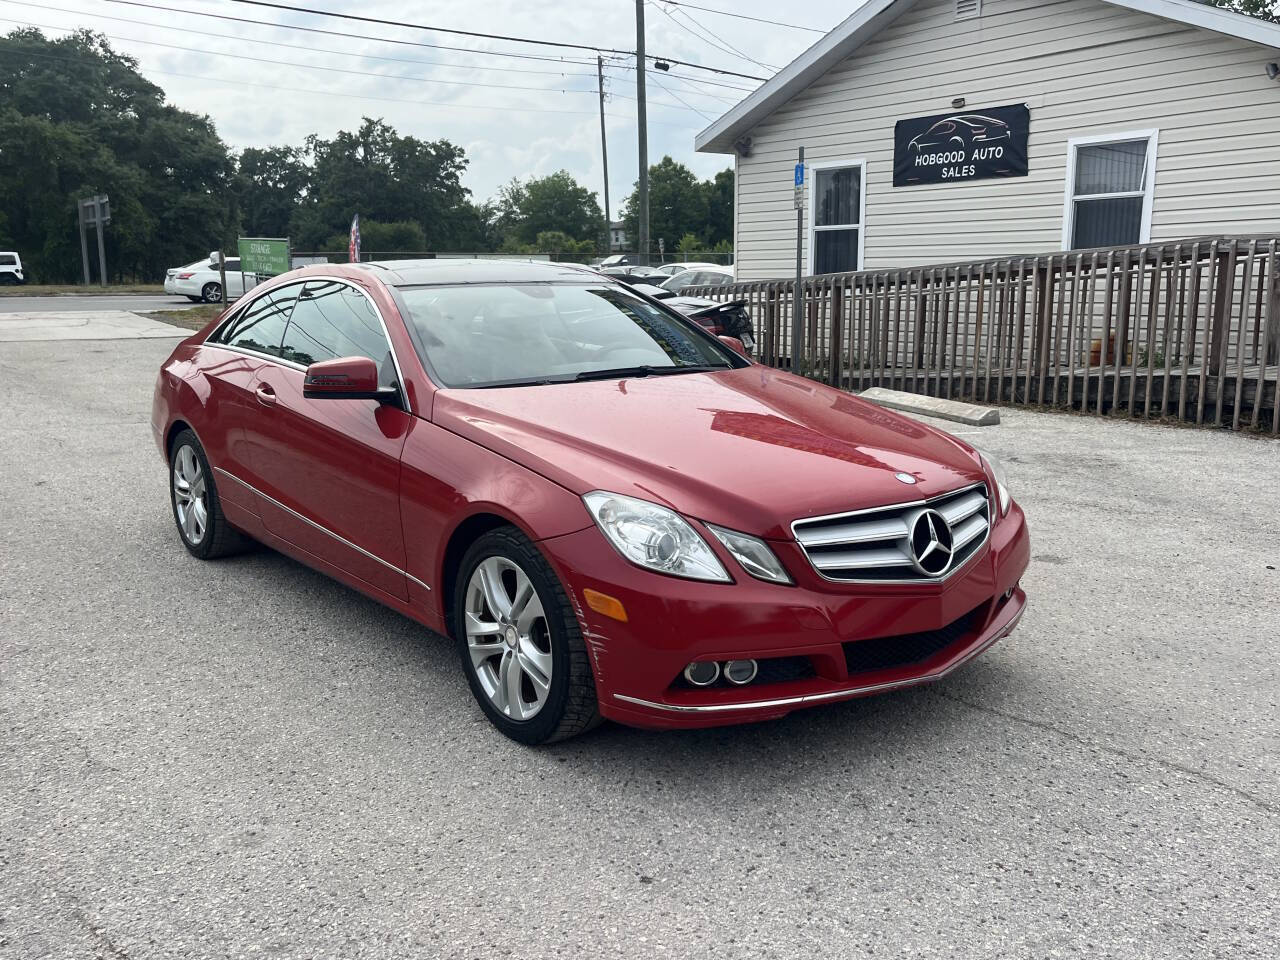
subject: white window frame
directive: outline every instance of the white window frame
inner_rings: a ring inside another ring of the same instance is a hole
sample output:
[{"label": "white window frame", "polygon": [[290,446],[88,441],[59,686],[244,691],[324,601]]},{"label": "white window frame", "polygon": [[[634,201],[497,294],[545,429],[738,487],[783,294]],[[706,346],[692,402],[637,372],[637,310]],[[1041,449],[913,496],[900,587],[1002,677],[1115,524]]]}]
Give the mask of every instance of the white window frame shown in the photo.
[{"label": "white window frame", "polygon": [[[857,227],[858,233],[858,271],[866,270],[865,257],[867,178],[867,164],[865,158],[859,157],[807,162],[805,174],[808,186],[807,266],[806,275],[814,276],[816,247],[815,236],[817,232]],[[848,224],[816,226],[816,173],[821,170],[859,168],[860,186],[858,224]]]},{"label": "white window frame", "polygon": [[1095,145],[1147,140],[1146,166],[1143,179],[1143,190],[1106,194],[1087,195],[1085,199],[1091,200],[1143,196],[1143,205],[1141,217],[1139,243],[1146,244],[1150,242],[1159,135],[1159,128],[1129,131],[1069,138],[1065,180],[1062,246],[1064,251],[1073,249],[1075,218],[1077,159],[1078,147]]}]

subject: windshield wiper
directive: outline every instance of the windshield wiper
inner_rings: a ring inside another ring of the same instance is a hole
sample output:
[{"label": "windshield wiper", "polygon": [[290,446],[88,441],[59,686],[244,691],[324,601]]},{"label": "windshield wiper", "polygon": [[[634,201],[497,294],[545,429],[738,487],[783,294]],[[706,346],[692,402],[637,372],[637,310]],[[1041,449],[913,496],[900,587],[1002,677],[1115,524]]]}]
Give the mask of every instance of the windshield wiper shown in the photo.
[{"label": "windshield wiper", "polygon": [[574,381],[582,381],[637,377],[658,376],[687,373],[704,372],[716,370],[731,369],[729,364],[704,364],[700,365],[660,366],[643,365],[583,371],[574,376]]}]

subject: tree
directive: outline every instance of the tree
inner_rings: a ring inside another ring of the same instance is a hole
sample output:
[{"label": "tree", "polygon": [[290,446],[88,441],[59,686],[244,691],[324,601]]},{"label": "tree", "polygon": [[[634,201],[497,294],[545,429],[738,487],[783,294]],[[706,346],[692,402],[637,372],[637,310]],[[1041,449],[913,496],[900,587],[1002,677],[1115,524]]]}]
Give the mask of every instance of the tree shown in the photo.
[{"label": "tree", "polygon": [[596,246],[603,242],[604,218],[595,193],[580,185],[569,172],[562,170],[542,178],[532,178],[524,182],[514,179],[500,189],[498,197],[489,205],[492,230],[500,245],[514,243],[524,245],[535,244],[540,234],[559,233],[579,244],[588,241]]},{"label": "tree", "polygon": [[[368,253],[415,252],[425,251],[428,247],[425,233],[421,225],[414,221],[404,221],[385,223],[362,218],[360,222],[361,244],[362,250]],[[330,237],[323,249],[329,251],[347,251],[350,235],[348,230]]]},{"label": "tree", "polygon": [[467,164],[464,151],[447,140],[423,141],[411,136],[401,136],[383,121],[365,118],[358,132],[339,132],[331,141],[309,136],[303,153],[311,162],[311,180],[307,195],[291,219],[290,234],[299,250],[323,245],[333,234],[345,232],[356,212],[365,220],[389,222],[411,220],[422,226],[427,250],[458,249],[476,234],[479,222],[468,191],[459,180]]},{"label": "tree", "polygon": [[[658,238],[663,238],[667,250],[674,250],[689,233],[699,241],[698,250],[710,249],[722,241],[731,241],[733,217],[733,170],[722,171],[712,180],[700,182],[689,168],[665,155],[660,162],[650,167],[649,180],[651,253],[656,250]],[[625,202],[621,215],[628,237],[638,237],[638,190],[634,190]]]},{"label": "tree", "polygon": [[1280,23],[1280,5],[1274,0],[1200,0],[1203,2],[1268,21]]},{"label": "tree", "polygon": [[310,183],[310,172],[299,149],[292,147],[247,148],[239,155],[233,189],[238,199],[241,216],[241,232],[247,236],[280,237],[288,235],[291,216],[307,191]]},{"label": "tree", "polygon": [[81,273],[76,199],[99,193],[110,195],[113,220],[103,235],[112,276],[159,277],[167,266],[192,259],[234,239],[238,213],[228,188],[233,170],[228,152],[209,119],[166,105],[162,91],[138,74],[136,60],[114,52],[104,38],[85,30],[57,39],[46,39],[38,29],[17,29],[0,40],[0,208],[6,212],[8,241],[21,252],[35,281],[73,282]]}]

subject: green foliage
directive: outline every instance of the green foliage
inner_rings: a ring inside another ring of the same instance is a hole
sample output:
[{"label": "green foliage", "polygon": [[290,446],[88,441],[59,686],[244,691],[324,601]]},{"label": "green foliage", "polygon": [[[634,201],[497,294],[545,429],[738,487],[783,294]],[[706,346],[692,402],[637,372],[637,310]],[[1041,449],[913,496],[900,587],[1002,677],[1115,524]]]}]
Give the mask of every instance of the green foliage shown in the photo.
[{"label": "green foliage", "polygon": [[401,135],[383,121],[365,118],[358,132],[339,132],[332,140],[323,140],[314,134],[307,138],[303,153],[311,165],[310,183],[304,201],[296,208],[290,222],[290,236],[296,249],[314,249],[338,233],[346,232],[355,213],[373,222],[415,221],[422,226],[427,250],[457,250],[475,232],[479,219],[468,213],[470,192],[459,181],[467,163],[463,150],[446,140],[428,141]]},{"label": "green foliage", "polygon": [[[658,239],[664,238],[667,250],[679,249],[687,235],[692,234],[698,240],[695,250],[709,250],[722,243],[731,245],[733,228],[733,170],[724,170],[711,180],[700,182],[689,168],[665,155],[660,162],[650,166],[649,177],[650,253],[656,252]],[[625,201],[622,216],[628,237],[638,238],[638,188]]]},{"label": "green foliage", "polygon": [[1203,2],[1268,21],[1280,23],[1280,5],[1274,0],[1200,0]]},{"label": "green foliage", "polygon": [[675,252],[682,254],[692,254],[700,251],[706,246],[694,233],[686,233],[675,246]]},{"label": "green foliage", "polygon": [[228,189],[233,171],[226,149],[208,119],[166,105],[162,91],[139,75],[134,59],[113,52],[103,37],[84,30],[59,39],[47,39],[36,29],[18,29],[0,39],[0,207],[7,213],[7,243],[20,251],[33,282],[74,282],[81,273],[76,199],[103,192],[110,196],[113,220],[104,233],[111,280],[159,276],[167,266],[192,260],[236,236],[237,210]]},{"label": "green foliage", "polygon": [[246,148],[239,157],[232,189],[238,198],[241,214],[241,228],[245,236],[282,237],[289,234],[290,218],[309,187],[310,173],[301,151],[293,147]]},{"label": "green foliage", "polygon": [[[505,251],[511,246],[537,246],[539,237],[547,232],[560,234],[577,245],[589,243],[593,251],[604,242],[604,218],[595,193],[580,185],[568,171],[562,170],[542,178],[532,178],[524,182],[514,179],[500,190],[498,197],[488,208],[491,235]],[[521,252],[560,252],[551,250]]]},{"label": "green foliage", "polygon": [[[365,253],[388,252],[420,252],[427,249],[427,240],[425,232],[420,224],[414,221],[402,221],[386,223],[365,219],[362,215],[360,223],[361,247]],[[350,236],[349,229],[329,238],[322,250],[333,252],[347,251]]]}]

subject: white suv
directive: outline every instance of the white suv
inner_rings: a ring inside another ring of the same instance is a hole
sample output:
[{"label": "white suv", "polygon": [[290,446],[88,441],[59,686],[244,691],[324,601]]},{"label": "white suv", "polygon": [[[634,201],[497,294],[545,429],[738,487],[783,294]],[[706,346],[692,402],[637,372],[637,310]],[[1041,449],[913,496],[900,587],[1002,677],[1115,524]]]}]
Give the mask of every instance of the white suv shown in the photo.
[{"label": "white suv", "polygon": [[0,284],[25,284],[25,278],[20,257],[17,252],[0,252]]}]

